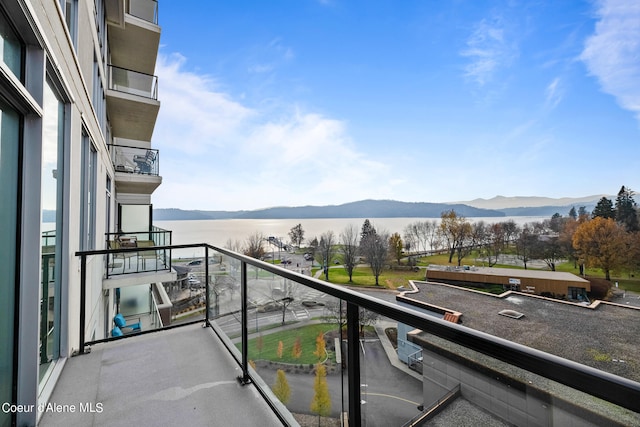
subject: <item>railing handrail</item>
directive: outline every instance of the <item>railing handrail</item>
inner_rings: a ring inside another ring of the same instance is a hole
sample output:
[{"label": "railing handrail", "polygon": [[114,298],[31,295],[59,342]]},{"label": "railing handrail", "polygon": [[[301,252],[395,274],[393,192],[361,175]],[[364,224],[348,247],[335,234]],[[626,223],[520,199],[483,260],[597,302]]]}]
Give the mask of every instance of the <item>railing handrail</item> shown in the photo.
[{"label": "railing handrail", "polygon": [[126,148],[137,149],[141,151],[153,151],[158,152],[161,150],[154,148],[146,148],[134,146],[118,144],[116,144],[111,143],[106,145],[109,147],[117,147]]},{"label": "railing handrail", "polygon": [[[146,247],[145,250],[207,248],[240,261],[244,264],[251,265],[358,306],[419,329],[517,367],[621,406],[636,412],[640,412],[640,383],[548,353],[435,317],[408,307],[398,305],[369,296],[350,289],[329,283],[226,249],[217,247],[204,243],[195,244],[173,245]],[[137,252],[141,248],[128,248],[126,249],[81,251],[75,253],[82,257],[115,253]]]},{"label": "railing handrail", "polygon": [[130,72],[138,74],[145,75],[150,77],[154,77],[156,80],[158,76],[154,74],[149,74],[147,73],[134,70],[123,67],[118,66],[111,64],[107,64],[107,67],[110,68],[114,68]]}]

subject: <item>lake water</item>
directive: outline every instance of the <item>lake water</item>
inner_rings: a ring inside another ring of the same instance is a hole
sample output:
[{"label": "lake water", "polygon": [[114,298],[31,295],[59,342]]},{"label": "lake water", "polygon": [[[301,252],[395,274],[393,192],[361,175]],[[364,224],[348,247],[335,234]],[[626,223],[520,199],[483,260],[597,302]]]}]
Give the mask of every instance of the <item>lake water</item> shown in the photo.
[{"label": "lake water", "polygon": [[[350,224],[354,225],[359,232],[366,218],[329,218],[327,219],[251,219],[215,220],[154,221],[154,225],[167,230],[172,230],[172,244],[179,244],[206,243],[223,248],[228,240],[238,240],[242,245],[249,236],[257,232],[261,233],[264,237],[273,236],[279,238],[286,243],[290,240],[288,234],[291,229],[298,224],[302,224],[305,242],[328,231],[332,231],[338,240],[340,233]],[[378,231],[382,230],[392,233],[397,232],[402,236],[404,228],[409,224],[419,221],[431,221],[435,218],[374,218],[369,220]],[[468,218],[471,222],[481,221],[492,223],[513,220],[518,225],[547,219],[547,217],[519,216],[515,217],[500,217]]]}]

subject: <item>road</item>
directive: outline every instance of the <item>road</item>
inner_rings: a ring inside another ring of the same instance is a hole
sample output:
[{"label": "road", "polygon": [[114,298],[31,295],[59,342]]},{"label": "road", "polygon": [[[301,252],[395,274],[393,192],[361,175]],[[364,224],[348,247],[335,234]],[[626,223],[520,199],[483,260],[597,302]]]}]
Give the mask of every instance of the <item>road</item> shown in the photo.
[{"label": "road", "polygon": [[[390,365],[388,358],[379,340],[375,339],[371,340],[367,339],[360,347],[362,372],[361,381],[362,413],[368,427],[384,427],[392,425],[401,425],[419,413],[417,406],[422,404],[422,382]],[[315,377],[313,373],[304,374],[294,373],[287,373],[286,377],[291,390],[291,399],[286,407],[292,412],[310,414],[310,405],[313,398],[314,390],[313,386]],[[327,375],[327,381],[332,403],[332,417],[339,417],[340,411],[348,409],[347,392],[347,375],[345,371],[344,376],[339,374]],[[275,384],[276,370],[267,368],[260,368],[258,372],[263,380],[270,385]],[[339,402],[344,398],[344,407]]]}]

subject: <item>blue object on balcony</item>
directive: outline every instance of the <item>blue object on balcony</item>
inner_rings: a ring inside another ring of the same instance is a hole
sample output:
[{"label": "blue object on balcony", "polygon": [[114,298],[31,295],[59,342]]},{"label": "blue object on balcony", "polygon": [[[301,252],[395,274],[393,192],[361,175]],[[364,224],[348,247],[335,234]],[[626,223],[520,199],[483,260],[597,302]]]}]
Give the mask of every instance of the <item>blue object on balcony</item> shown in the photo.
[{"label": "blue object on balcony", "polygon": [[156,159],[156,153],[151,150],[147,150],[146,155],[135,155],[133,160],[138,166],[140,173],[147,174],[152,174],[152,167]]},{"label": "blue object on balcony", "polygon": [[132,333],[134,331],[140,331],[141,327],[140,322],[139,322],[132,324],[127,325],[126,321],[124,317],[121,313],[119,313],[114,316],[114,324],[115,322],[117,328],[122,329],[127,328],[131,329]]},{"label": "blue object on balcony", "polygon": [[112,329],[111,333],[112,337],[119,337],[123,336],[123,333],[121,329],[117,326],[116,326]]}]

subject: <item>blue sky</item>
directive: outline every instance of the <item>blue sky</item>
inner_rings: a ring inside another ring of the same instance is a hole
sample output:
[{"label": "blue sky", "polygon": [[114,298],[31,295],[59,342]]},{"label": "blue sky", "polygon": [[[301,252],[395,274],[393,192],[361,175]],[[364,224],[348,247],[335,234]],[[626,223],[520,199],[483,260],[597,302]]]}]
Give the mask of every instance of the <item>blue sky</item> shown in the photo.
[{"label": "blue sky", "polygon": [[264,207],[338,204],[363,199],[391,199],[412,202],[443,202],[507,196],[578,197],[596,194],[616,194],[622,184],[640,192],[640,2],[628,0],[578,1],[436,1],[432,0],[374,1],[318,0],[205,2],[190,0],[159,2],[161,45],[157,68],[161,108],[152,142],[160,151],[160,170],[164,182],[153,195],[154,207],[213,210],[259,209]]}]

